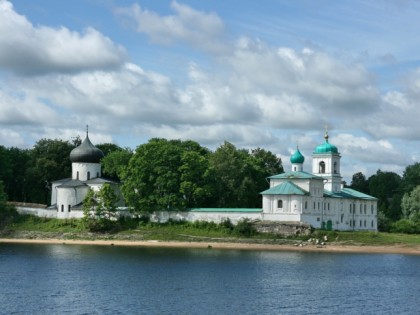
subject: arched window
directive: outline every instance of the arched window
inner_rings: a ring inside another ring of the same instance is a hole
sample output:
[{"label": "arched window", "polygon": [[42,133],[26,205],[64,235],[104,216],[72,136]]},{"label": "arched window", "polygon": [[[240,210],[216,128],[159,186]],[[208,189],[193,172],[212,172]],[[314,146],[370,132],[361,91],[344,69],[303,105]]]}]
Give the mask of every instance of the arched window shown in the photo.
[{"label": "arched window", "polygon": [[307,209],[307,201],[305,201],[305,209]]},{"label": "arched window", "polygon": [[282,209],[283,207],[283,201],[282,200],[278,200],[277,203],[277,208]]},{"label": "arched window", "polygon": [[61,205],[61,212],[64,212],[64,205]]},{"label": "arched window", "polygon": [[90,172],[88,170],[87,175],[87,180],[90,180]]},{"label": "arched window", "polygon": [[296,171],[296,166],[294,166],[293,170]]},{"label": "arched window", "polygon": [[334,170],[334,174],[338,173],[337,172],[337,162],[334,162],[333,166],[334,168],[333,172]]},{"label": "arched window", "polygon": [[68,205],[68,212],[71,212],[71,205]]},{"label": "arched window", "polygon": [[76,178],[78,181],[79,177],[79,171],[77,171]]},{"label": "arched window", "polygon": [[321,161],[319,164],[319,173],[323,174],[324,172],[325,174],[325,162]]}]

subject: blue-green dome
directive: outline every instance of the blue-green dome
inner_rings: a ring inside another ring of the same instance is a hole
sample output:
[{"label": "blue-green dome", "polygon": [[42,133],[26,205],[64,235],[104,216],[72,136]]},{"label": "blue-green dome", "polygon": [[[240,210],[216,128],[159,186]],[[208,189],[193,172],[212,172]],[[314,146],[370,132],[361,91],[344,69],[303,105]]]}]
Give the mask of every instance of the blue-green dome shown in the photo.
[{"label": "blue-green dome", "polygon": [[303,155],[301,153],[298,148],[297,149],[294,153],[290,158],[291,163],[294,164],[303,164],[305,159]]},{"label": "blue-green dome", "polygon": [[322,144],[317,146],[315,149],[314,153],[320,153],[318,154],[329,153],[338,153],[338,150],[336,146],[329,143],[328,140],[328,134],[326,131],[324,138],[325,138],[325,142]]}]

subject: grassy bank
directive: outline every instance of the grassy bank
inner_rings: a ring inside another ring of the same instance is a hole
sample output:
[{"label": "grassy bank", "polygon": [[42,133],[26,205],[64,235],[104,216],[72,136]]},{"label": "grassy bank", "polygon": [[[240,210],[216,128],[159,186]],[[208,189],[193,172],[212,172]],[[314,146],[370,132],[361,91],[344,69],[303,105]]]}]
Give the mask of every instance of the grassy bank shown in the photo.
[{"label": "grassy bank", "polygon": [[194,241],[201,242],[205,241],[263,243],[270,244],[289,244],[306,241],[314,238],[323,240],[325,234],[329,243],[348,245],[374,245],[385,246],[398,245],[413,246],[420,245],[420,235],[391,233],[357,232],[331,232],[316,230],[311,236],[291,237],[284,237],[277,235],[255,233],[247,224],[235,227],[227,222],[220,224],[205,222],[170,222],[163,224],[154,223],[143,220],[134,220],[120,221],[116,230],[106,233],[91,233],[81,220],[72,219],[70,220],[48,219],[29,216],[21,216],[14,222],[4,227],[0,233],[0,237],[39,239],[44,238],[75,239],[132,240],[186,241]]}]

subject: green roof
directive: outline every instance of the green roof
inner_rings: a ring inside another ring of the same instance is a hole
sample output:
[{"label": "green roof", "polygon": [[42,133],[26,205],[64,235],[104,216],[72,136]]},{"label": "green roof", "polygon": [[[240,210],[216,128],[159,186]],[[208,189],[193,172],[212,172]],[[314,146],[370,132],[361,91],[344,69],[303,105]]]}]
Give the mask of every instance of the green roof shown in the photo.
[{"label": "green roof", "polygon": [[291,163],[294,164],[303,164],[305,159],[303,155],[301,153],[298,148],[297,149],[294,153],[290,158]]},{"label": "green roof", "polygon": [[289,181],[287,181],[283,183],[275,186],[267,190],[260,193],[260,194],[265,195],[308,195],[309,193],[295,184]]},{"label": "green roof", "polygon": [[268,177],[270,179],[319,179],[323,180],[323,178],[303,171],[295,172],[291,171],[291,172],[282,173],[280,174]]},{"label": "green roof", "polygon": [[324,191],[324,196],[328,197],[339,198],[357,199],[370,200],[376,200],[378,199],[374,197],[360,192],[349,188],[344,188],[339,192],[333,192],[325,190]]},{"label": "green roof", "polygon": [[192,208],[187,211],[196,212],[240,212],[244,213],[257,212],[257,213],[262,212],[262,209],[260,208]]}]

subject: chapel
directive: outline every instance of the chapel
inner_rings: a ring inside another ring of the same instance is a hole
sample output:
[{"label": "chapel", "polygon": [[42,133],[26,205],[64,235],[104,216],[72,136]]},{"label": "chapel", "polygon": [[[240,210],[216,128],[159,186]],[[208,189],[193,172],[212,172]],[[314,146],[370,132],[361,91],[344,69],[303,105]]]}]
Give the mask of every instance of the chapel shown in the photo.
[{"label": "chapel", "polygon": [[[85,138],[80,145],[71,151],[70,155],[70,159],[72,163],[72,174],[71,178],[66,178],[52,182],[51,203],[50,209],[55,209],[57,213],[57,218],[71,218],[80,216],[84,199],[90,188],[98,192],[106,182],[111,185],[116,193],[119,194],[119,188],[117,182],[102,177],[101,168],[101,160],[104,156],[103,152],[92,144],[89,138],[89,134],[87,129]],[[77,211],[78,215],[76,216],[71,211]]]}]

